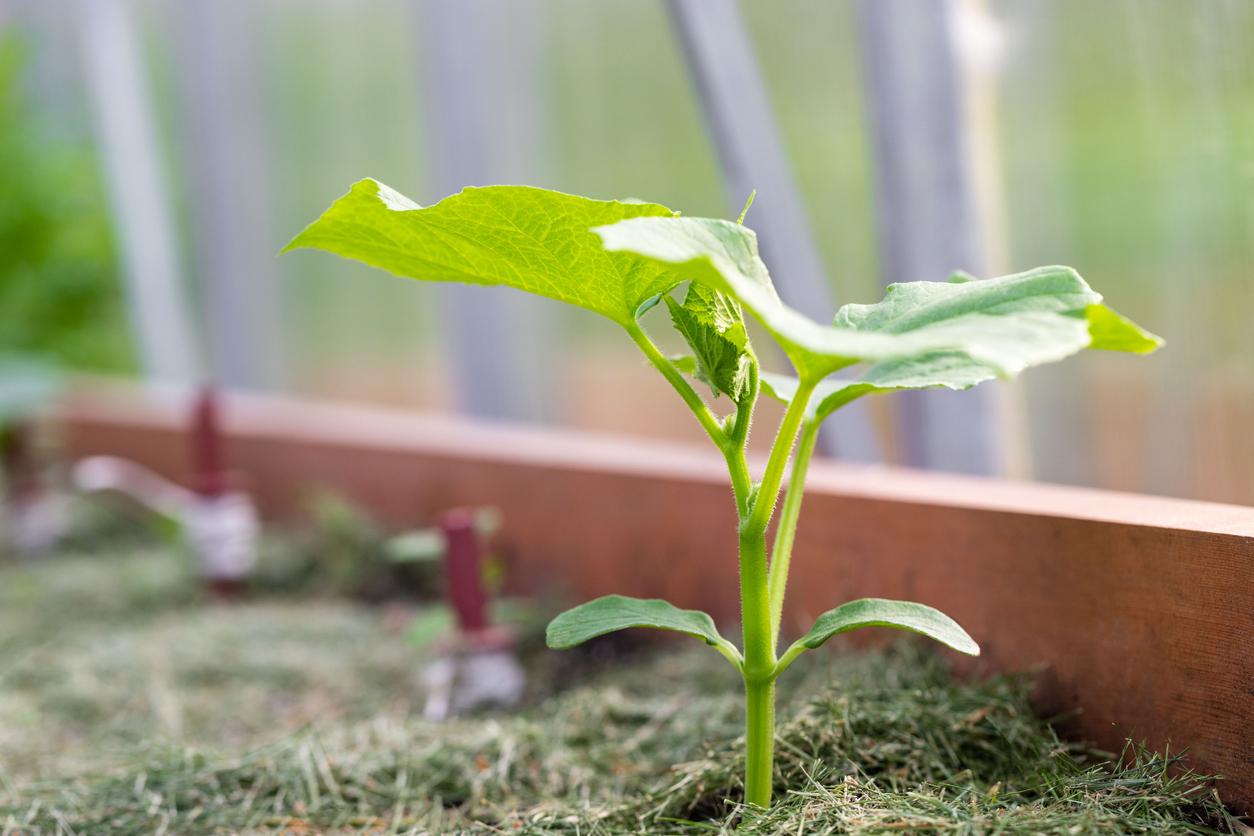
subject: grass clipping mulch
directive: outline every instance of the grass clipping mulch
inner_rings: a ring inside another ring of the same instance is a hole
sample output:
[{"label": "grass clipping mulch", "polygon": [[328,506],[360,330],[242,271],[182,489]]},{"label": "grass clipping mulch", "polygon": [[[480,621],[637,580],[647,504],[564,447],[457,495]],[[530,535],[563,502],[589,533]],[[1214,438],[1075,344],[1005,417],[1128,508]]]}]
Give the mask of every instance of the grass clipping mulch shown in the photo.
[{"label": "grass clipping mulch", "polygon": [[768,812],[738,806],[743,760],[739,698],[733,677],[706,654],[670,653],[598,677],[513,715],[491,714],[438,725],[398,716],[309,730],[233,760],[182,750],[135,751],[129,768],[111,774],[12,789],[0,795],[0,819],[11,829],[86,833],[191,832],[640,833],[1189,833],[1238,832],[1243,827],[1221,807],[1209,782],[1178,770],[1170,759],[1130,749],[1117,767],[1109,756],[1064,743],[1029,707],[1030,680],[1006,676],[975,683],[955,683],[937,661],[904,644],[887,653],[843,657],[810,665],[781,698],[775,806]]}]

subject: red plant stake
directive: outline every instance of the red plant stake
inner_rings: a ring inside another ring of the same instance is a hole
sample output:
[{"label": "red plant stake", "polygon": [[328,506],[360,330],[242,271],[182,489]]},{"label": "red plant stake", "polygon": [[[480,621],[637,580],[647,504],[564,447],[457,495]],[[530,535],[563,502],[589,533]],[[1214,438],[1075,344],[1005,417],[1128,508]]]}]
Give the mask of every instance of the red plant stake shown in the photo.
[{"label": "red plant stake", "polygon": [[227,492],[230,480],[224,464],[220,426],[219,396],[213,386],[203,386],[193,406],[191,433],[192,486],[196,493],[207,498],[217,497]]},{"label": "red plant stake", "polygon": [[15,422],[7,428],[8,432],[0,444],[0,459],[2,463],[4,483],[9,495],[9,499],[15,504],[32,501],[43,493],[44,487],[34,448],[32,428],[27,422]]},{"label": "red plant stake", "polygon": [[202,573],[208,586],[218,597],[231,598],[243,593],[246,579],[254,565],[258,527],[255,510],[249,495],[239,489],[239,478],[226,468],[220,420],[220,397],[214,386],[206,385],[200,390],[192,409],[190,433],[191,484],[195,497],[183,514],[188,538],[200,558]]},{"label": "red plant stake", "polygon": [[515,635],[511,629],[491,625],[488,599],[483,580],[483,550],[474,510],[462,508],[448,511],[439,523],[445,540],[445,561],[446,596],[460,630],[446,648],[442,657],[426,668],[423,678],[429,694],[423,714],[427,719],[437,721],[484,704],[513,705],[520,699],[525,686],[525,674],[513,653]]},{"label": "red plant stake", "polygon": [[475,526],[474,513],[468,509],[456,509],[446,513],[441,522],[447,548],[445,560],[446,592],[449,602],[455,613],[461,631],[469,636],[482,633],[490,627],[482,571],[482,548]]}]

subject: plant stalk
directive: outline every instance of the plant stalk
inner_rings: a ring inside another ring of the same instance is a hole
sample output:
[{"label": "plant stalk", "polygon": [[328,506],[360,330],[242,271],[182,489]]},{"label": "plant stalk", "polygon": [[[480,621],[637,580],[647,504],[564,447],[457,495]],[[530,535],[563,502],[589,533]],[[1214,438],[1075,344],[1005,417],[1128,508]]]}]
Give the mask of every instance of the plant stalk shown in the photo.
[{"label": "plant stalk", "polygon": [[663,375],[685,402],[712,440],[721,448],[725,445],[726,436],[721,426],[704,402],[675,366],[658,348],[638,325],[624,327],[629,335],[649,360]]},{"label": "plant stalk", "polygon": [[705,403],[676,367],[658,348],[638,325],[624,327],[632,339],[649,360],[663,375],[685,402],[708,435],[721,450],[728,466],[738,513],[743,518],[747,511],[751,482],[744,454],[744,447],[754,402],[757,396],[757,381],[755,372],[752,387],[752,396],[740,404],[733,434],[728,435]]},{"label": "plant stalk", "polygon": [[770,610],[772,646],[777,646],[792,549],[804,492],[804,485],[809,462],[815,449],[820,421],[808,419],[803,427],[794,458],[785,500],[780,515],[770,561],[768,581],[768,598]]},{"label": "plant stalk", "polygon": [[742,533],[760,536],[764,534],[772,516],[785,469],[792,452],[794,442],[816,384],[802,378],[787,408],[773,443],[754,506],[751,510],[749,518],[742,523]]},{"label": "plant stalk", "polygon": [[773,771],[775,647],[771,639],[765,545],[765,537],[746,534],[740,541],[740,569],[744,655],[743,673],[746,691],[746,802],[765,807],[769,806]]},{"label": "plant stalk", "polygon": [[773,785],[773,760],[775,697],[775,684],[773,678],[759,683],[746,683],[746,753],[745,802],[766,809],[771,805]]}]

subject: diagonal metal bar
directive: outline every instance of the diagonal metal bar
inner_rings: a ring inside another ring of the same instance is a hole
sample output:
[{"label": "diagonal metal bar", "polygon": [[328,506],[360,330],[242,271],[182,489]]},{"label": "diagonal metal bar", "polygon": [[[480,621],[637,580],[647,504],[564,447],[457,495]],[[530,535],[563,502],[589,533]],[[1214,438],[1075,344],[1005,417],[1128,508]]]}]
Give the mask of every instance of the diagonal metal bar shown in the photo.
[{"label": "diagonal metal bar", "polygon": [[273,268],[275,234],[267,228],[270,173],[265,156],[267,145],[264,105],[257,82],[259,54],[257,9],[247,4],[217,0],[183,0],[174,7],[179,48],[180,116],[188,150],[184,164],[195,199],[188,203],[194,226],[194,253],[215,375],[225,384],[237,387],[272,387],[281,382],[278,287]]},{"label": "diagonal metal bar", "polygon": [[79,0],[76,17],[81,41],[87,86],[124,262],[127,302],[146,376],[165,383],[191,383],[199,374],[198,353],[178,261],[170,198],[161,173],[158,139],[128,0]]},{"label": "diagonal metal bar", "polygon": [[[428,0],[419,7],[426,64],[424,78],[432,180],[429,194],[437,199],[467,186],[507,182],[537,182],[541,160],[542,95],[538,85],[540,36],[538,6],[530,0]],[[542,300],[483,287],[455,286],[443,288],[450,362],[454,363],[459,408],[471,415],[493,418],[538,420],[552,415],[552,377],[551,314]]]},{"label": "diagonal metal bar", "polygon": [[[917,4],[909,0],[860,0],[857,6],[865,88],[873,143],[881,269],[883,281],[940,280],[959,268],[980,275],[983,267],[975,197],[969,165],[962,84],[951,34],[957,6],[953,0]],[[1002,469],[1002,452],[995,419],[996,391],[987,386],[961,393],[935,391],[900,394],[897,398],[900,433],[907,465],[972,473],[997,473]]]},{"label": "diagonal metal bar", "polygon": [[[751,215],[766,260],[771,266],[782,297],[791,305],[822,321],[831,317],[837,307],[776,125],[767,92],[736,0],[669,0],[668,6],[696,87],[707,126],[719,156],[729,207],[737,212],[752,189],[758,192]],[[879,448],[864,404],[854,403],[830,419],[823,441],[824,449],[849,460],[877,461]]]}]

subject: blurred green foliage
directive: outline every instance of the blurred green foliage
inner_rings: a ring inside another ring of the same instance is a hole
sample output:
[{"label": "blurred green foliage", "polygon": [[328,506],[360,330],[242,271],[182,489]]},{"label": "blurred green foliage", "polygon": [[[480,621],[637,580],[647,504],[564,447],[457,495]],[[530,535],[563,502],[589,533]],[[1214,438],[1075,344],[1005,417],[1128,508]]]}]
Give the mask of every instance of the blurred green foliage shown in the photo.
[{"label": "blurred green foliage", "polygon": [[71,367],[100,372],[126,372],[134,367],[133,349],[126,326],[122,294],[100,180],[90,148],[50,141],[43,131],[21,83],[26,53],[19,41],[0,38],[0,209],[0,342],[0,354],[39,354]]},{"label": "blurred green foliage", "polygon": [[393,536],[365,510],[331,491],[319,490],[309,496],[307,506],[308,518],[307,525],[269,540],[263,549],[251,586],[257,592],[343,596],[373,601],[401,598],[425,600],[440,597],[440,560],[398,561],[393,554]]}]

